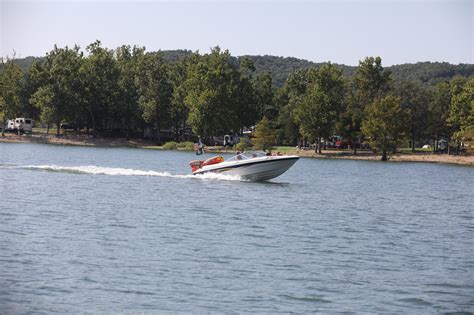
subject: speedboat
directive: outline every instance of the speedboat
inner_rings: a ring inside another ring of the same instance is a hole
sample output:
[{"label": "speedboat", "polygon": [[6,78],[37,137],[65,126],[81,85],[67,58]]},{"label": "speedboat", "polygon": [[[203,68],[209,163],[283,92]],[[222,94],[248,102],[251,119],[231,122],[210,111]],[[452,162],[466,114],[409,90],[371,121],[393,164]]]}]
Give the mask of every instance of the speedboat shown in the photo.
[{"label": "speedboat", "polygon": [[288,170],[299,158],[298,156],[273,155],[263,152],[244,152],[236,155],[225,161],[222,156],[216,156],[204,161],[194,160],[189,163],[192,169],[193,175],[202,174],[210,172],[228,175],[236,175],[246,180],[259,181],[265,181],[279,176]]}]

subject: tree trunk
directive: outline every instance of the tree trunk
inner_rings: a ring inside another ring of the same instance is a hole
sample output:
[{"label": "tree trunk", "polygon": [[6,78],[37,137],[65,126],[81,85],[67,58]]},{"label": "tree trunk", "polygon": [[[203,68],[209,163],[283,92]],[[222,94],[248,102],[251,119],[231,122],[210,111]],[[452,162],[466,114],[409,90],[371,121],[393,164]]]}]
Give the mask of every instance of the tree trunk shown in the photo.
[{"label": "tree trunk", "polygon": [[5,132],[6,118],[5,111],[3,111],[3,120],[2,133],[2,137],[5,137]]},{"label": "tree trunk", "polygon": [[182,130],[182,140],[183,142],[188,140],[186,132],[186,125],[185,121],[183,121]]},{"label": "tree trunk", "polygon": [[125,127],[125,136],[127,141],[130,140],[131,128],[129,124],[126,124]]},{"label": "tree trunk", "polygon": [[382,156],[381,160],[383,161],[387,161],[387,151],[385,147],[383,147],[382,152]]},{"label": "tree trunk", "polygon": [[59,136],[60,134],[60,123],[58,123],[60,122],[56,123],[57,128],[57,132],[56,135]]},{"label": "tree trunk", "polygon": [[356,140],[357,139],[353,138],[353,144],[352,142],[353,148],[353,155],[357,155],[357,151]]},{"label": "tree trunk", "polygon": [[412,131],[412,153],[416,152],[415,151],[415,133],[416,132]]},{"label": "tree trunk", "polygon": [[321,154],[322,154],[321,143],[321,137],[318,137],[318,153]]},{"label": "tree trunk", "polygon": [[50,127],[50,123],[47,123],[47,132],[45,133],[49,134]]},{"label": "tree trunk", "polygon": [[448,137],[447,146],[447,154],[450,155],[451,151],[451,137]]},{"label": "tree trunk", "polygon": [[157,126],[156,141],[158,145],[161,145],[161,139],[160,128],[160,124],[157,124]]}]

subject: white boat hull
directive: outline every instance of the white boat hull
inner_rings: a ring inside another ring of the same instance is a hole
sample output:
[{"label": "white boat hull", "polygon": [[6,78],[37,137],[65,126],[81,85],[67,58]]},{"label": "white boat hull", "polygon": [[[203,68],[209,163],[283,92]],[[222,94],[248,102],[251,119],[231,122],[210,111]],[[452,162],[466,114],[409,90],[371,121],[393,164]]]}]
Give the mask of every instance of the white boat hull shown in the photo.
[{"label": "white boat hull", "polygon": [[279,176],[288,170],[300,157],[295,156],[270,156],[240,161],[224,162],[212,165],[206,166],[194,172],[194,174],[201,174],[209,172],[212,172],[229,175],[236,175],[246,180],[259,181],[265,181]]}]

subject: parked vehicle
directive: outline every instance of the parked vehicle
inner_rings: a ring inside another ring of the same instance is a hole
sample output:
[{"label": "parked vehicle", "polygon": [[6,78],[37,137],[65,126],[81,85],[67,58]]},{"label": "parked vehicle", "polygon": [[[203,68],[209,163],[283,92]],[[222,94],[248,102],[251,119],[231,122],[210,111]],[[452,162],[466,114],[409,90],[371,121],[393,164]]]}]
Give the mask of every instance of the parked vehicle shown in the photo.
[{"label": "parked vehicle", "polygon": [[33,126],[33,120],[30,118],[17,118],[15,119],[15,123],[18,127],[18,128],[21,132],[30,133],[32,132]]},{"label": "parked vehicle", "polygon": [[239,136],[234,134],[235,135],[224,135],[223,145],[226,147],[232,147],[240,141],[240,137]]},{"label": "parked vehicle", "polygon": [[75,124],[69,123],[62,123],[60,126],[61,129],[66,130],[78,130],[78,128]]},{"label": "parked vehicle", "polygon": [[448,141],[444,139],[442,139],[438,141],[438,150],[442,151],[446,151],[448,148]]},{"label": "parked vehicle", "polygon": [[18,131],[22,133],[30,133],[32,132],[33,124],[33,120],[30,118],[16,118],[13,120],[7,120],[6,126],[5,127],[5,131],[10,132],[18,132]]},{"label": "parked vehicle", "polygon": [[7,120],[5,127],[5,131],[9,132],[13,132],[15,129],[15,121],[13,120]]}]

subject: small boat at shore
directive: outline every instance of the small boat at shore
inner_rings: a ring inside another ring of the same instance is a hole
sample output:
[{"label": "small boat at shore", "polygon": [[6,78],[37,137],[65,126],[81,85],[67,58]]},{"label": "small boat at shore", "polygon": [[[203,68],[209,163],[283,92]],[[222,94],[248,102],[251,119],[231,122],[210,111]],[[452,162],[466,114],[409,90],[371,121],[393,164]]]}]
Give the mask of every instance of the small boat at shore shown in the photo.
[{"label": "small boat at shore", "polygon": [[288,170],[299,158],[298,156],[272,155],[267,154],[264,152],[258,152],[245,152],[238,154],[227,160],[226,160],[221,156],[216,156],[204,161],[194,160],[189,163],[192,169],[194,175],[211,172],[228,175],[236,175],[246,180],[259,181],[265,181],[279,176]]}]

